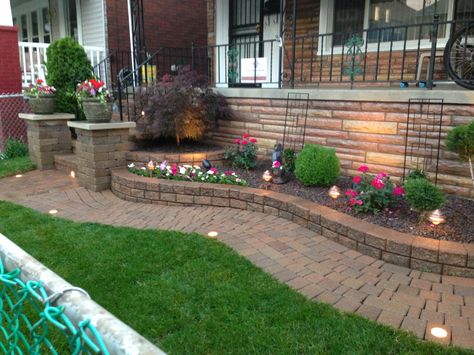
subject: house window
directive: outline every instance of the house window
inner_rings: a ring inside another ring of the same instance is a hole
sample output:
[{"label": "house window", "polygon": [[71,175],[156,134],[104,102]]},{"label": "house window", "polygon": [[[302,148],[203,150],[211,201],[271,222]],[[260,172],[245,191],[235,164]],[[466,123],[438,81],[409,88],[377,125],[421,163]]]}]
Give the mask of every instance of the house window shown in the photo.
[{"label": "house window", "polygon": [[28,29],[27,18],[26,14],[20,16],[20,40],[23,42],[28,42]]},{"label": "house window", "polygon": [[31,17],[32,35],[32,39],[31,37],[32,42],[39,43],[39,28],[38,15],[37,11],[33,11],[32,13],[31,11]]},{"label": "house window", "polygon": [[42,13],[43,33],[43,39],[44,43],[51,43],[51,26],[49,12],[48,8],[44,7],[46,8],[42,8]]},{"label": "house window", "polygon": [[[422,40],[425,46],[429,41],[434,15],[439,15],[441,23],[453,19],[455,0],[321,0],[320,25],[320,34],[334,34],[325,39],[326,45],[341,46],[351,35],[358,35],[364,38],[368,44],[379,42],[383,43],[399,41],[415,41]],[[474,7],[472,0],[458,0],[457,9],[464,7],[460,11],[463,15],[457,14],[458,19],[465,15],[468,10],[464,8]],[[448,30],[447,25],[442,23],[439,28],[438,38],[447,40]]]}]

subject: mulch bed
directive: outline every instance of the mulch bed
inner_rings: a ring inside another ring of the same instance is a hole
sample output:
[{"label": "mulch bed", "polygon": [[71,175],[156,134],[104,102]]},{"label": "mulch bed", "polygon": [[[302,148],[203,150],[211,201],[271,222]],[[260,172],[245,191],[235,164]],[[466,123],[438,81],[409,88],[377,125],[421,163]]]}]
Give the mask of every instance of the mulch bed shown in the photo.
[{"label": "mulch bed", "polygon": [[[305,186],[293,178],[288,183],[279,185],[271,184],[271,190],[300,197],[320,204],[350,215],[365,221],[393,229],[402,232],[431,238],[469,243],[474,243],[474,201],[451,195],[447,196],[447,201],[442,209],[447,222],[436,227],[426,220],[421,222],[419,213],[410,209],[409,205],[404,201],[397,209],[384,211],[374,215],[361,214],[353,211],[348,205],[344,193],[346,189],[351,187],[351,179],[346,177],[340,177],[336,184],[341,190],[341,197],[335,201],[328,195],[328,188],[310,187]],[[264,189],[266,185],[262,180],[262,173],[271,166],[271,161],[259,161],[255,170],[248,171],[241,169],[234,169],[242,178],[246,179],[251,187]]]}]

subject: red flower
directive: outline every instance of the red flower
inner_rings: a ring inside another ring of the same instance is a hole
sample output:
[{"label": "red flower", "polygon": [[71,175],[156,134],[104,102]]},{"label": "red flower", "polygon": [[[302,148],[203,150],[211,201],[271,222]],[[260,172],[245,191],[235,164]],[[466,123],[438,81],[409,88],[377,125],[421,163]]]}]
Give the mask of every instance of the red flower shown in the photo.
[{"label": "red flower", "polygon": [[243,138],[248,139],[249,138],[249,134],[247,133],[243,135]]},{"label": "red flower", "polygon": [[349,204],[352,206],[355,205],[356,201],[354,198],[352,198],[349,200]]},{"label": "red flower", "polygon": [[356,202],[359,206],[363,205],[363,201],[361,200],[357,200]]},{"label": "red flower", "polygon": [[240,140],[238,137],[236,140],[235,138],[235,142],[234,140],[235,144],[237,144],[239,145],[240,144]]},{"label": "red flower", "polygon": [[248,141],[246,140],[244,140],[240,143],[243,145],[247,145],[248,143]]},{"label": "red flower", "polygon": [[356,176],[353,178],[353,182],[356,184],[359,184],[361,182],[361,178],[360,176]]},{"label": "red flower", "polygon": [[380,190],[384,187],[384,182],[381,180],[376,178],[373,180],[372,181],[371,185],[377,189]]},{"label": "red flower", "polygon": [[346,190],[345,195],[348,197],[356,197],[357,195],[357,191],[351,189],[347,189],[349,190]]},{"label": "red flower", "polygon": [[218,171],[217,170],[215,167],[211,167],[209,170],[211,173],[212,171],[212,174],[215,174],[213,175],[217,174]]},{"label": "red flower", "polygon": [[393,195],[398,196],[403,195],[405,192],[403,188],[404,187],[396,186],[393,190]]},{"label": "red flower", "polygon": [[359,171],[363,173],[366,173],[368,170],[369,172],[369,170],[368,166],[364,165],[363,165],[359,167],[358,170]]},{"label": "red flower", "polygon": [[257,139],[253,138],[252,139],[251,137],[250,142],[254,144],[257,142]]},{"label": "red flower", "polygon": [[37,82],[35,82],[39,85],[43,84],[44,81],[41,79],[37,79]]}]

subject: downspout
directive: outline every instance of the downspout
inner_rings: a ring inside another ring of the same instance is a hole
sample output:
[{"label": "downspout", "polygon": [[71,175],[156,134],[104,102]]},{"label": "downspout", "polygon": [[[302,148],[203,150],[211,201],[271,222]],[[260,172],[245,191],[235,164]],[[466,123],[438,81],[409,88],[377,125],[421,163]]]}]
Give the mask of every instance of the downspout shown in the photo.
[{"label": "downspout", "polygon": [[135,52],[133,34],[132,13],[131,0],[127,0],[128,12],[129,32],[130,40],[131,60],[132,66],[133,80],[134,86],[136,83],[135,71],[136,69]]}]

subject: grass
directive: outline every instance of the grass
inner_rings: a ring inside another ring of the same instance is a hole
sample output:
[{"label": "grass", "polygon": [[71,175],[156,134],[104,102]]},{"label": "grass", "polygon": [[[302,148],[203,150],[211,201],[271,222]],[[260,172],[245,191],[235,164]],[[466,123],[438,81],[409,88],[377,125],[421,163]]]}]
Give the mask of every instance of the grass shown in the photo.
[{"label": "grass", "polygon": [[45,215],[10,203],[0,202],[0,231],[42,262],[72,283],[87,290],[96,301],[164,350],[171,353],[219,354],[225,353],[244,354],[276,353],[288,354],[462,354],[470,351],[420,341],[408,333],[392,329],[354,315],[341,313],[327,305],[310,301],[286,286],[281,284],[221,243],[197,235],[165,231],[139,230],[128,228],[120,228],[88,223],[77,223]]},{"label": "grass", "polygon": [[26,172],[35,169],[35,167],[28,156],[20,157],[8,159],[0,159],[0,178],[18,174]]}]

